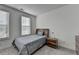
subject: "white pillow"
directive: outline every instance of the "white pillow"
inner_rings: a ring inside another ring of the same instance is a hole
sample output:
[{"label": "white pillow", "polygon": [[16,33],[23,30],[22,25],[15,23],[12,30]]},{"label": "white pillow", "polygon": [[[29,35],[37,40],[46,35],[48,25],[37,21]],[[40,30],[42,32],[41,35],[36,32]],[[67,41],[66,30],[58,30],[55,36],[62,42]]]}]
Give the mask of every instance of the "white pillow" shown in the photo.
[{"label": "white pillow", "polygon": [[37,35],[41,35],[42,36],[43,35],[43,31],[39,31],[38,30]]}]

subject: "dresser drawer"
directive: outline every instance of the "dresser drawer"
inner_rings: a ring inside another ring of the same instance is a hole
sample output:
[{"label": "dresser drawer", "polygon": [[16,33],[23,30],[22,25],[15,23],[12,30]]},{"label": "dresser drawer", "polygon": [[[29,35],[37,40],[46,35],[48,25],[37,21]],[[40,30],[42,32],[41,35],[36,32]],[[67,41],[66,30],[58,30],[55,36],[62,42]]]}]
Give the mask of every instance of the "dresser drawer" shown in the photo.
[{"label": "dresser drawer", "polygon": [[77,38],[79,38],[79,35],[74,36]]},{"label": "dresser drawer", "polygon": [[79,50],[76,50],[77,55],[79,55]]},{"label": "dresser drawer", "polygon": [[76,43],[76,52],[79,56],[79,36],[75,36],[76,41],[75,39]]}]

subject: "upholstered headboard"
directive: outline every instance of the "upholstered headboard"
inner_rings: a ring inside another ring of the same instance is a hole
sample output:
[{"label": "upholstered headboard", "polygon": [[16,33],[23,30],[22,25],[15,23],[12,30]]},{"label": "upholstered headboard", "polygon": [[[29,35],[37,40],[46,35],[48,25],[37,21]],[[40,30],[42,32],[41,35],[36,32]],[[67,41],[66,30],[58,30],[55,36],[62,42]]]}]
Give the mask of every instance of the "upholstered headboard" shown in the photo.
[{"label": "upholstered headboard", "polygon": [[49,29],[36,29],[36,33],[37,35],[38,31],[43,31],[43,35],[46,35],[44,36],[49,37]]}]

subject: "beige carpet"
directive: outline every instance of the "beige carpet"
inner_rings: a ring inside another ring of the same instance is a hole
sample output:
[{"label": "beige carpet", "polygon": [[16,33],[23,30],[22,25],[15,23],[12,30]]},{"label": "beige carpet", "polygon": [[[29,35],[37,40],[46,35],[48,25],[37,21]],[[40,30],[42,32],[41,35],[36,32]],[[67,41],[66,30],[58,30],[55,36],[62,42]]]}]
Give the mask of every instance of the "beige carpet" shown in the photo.
[{"label": "beige carpet", "polygon": [[[73,51],[63,48],[56,49],[46,46],[44,46],[44,47],[37,51],[34,55],[74,55],[77,54]],[[0,50],[0,55],[17,55],[18,53],[16,49],[12,47],[11,47],[4,49]]]}]

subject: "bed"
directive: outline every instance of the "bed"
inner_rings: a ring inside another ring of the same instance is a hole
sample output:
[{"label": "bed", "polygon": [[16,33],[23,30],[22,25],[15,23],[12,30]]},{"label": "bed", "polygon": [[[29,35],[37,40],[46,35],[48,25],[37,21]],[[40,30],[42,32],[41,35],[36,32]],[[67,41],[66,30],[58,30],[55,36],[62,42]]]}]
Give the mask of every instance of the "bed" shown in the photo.
[{"label": "bed", "polygon": [[17,38],[12,42],[14,43],[12,43],[14,47],[18,50],[18,54],[23,55],[30,55],[34,53],[40,48],[46,44],[46,38],[49,37],[49,29],[36,29],[36,34],[35,35],[31,35]]}]

